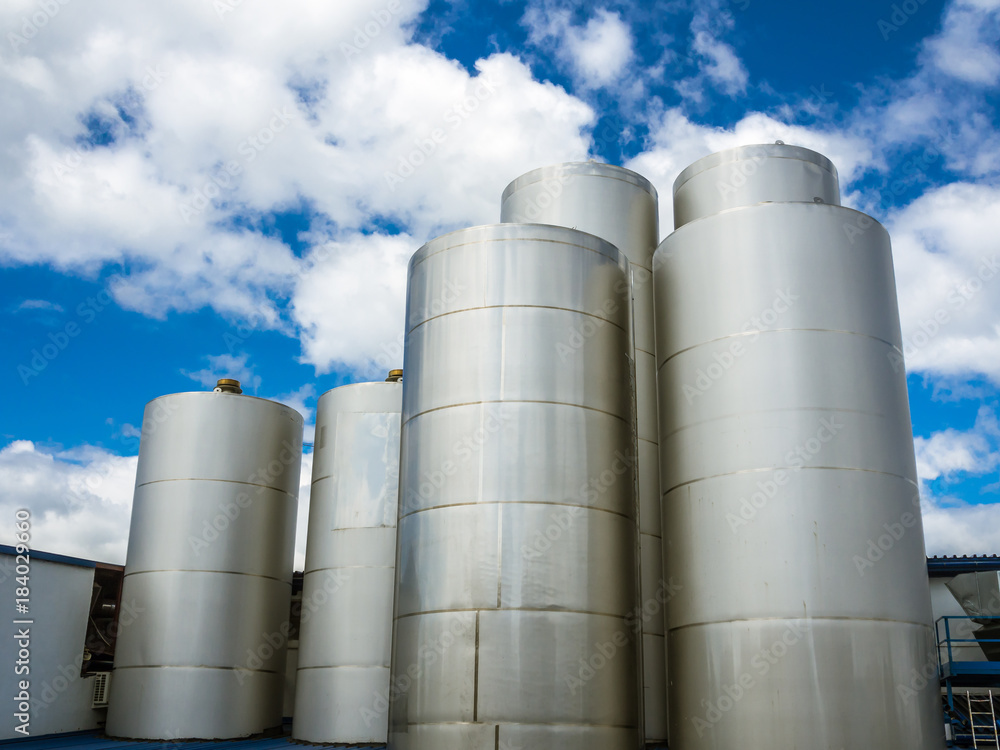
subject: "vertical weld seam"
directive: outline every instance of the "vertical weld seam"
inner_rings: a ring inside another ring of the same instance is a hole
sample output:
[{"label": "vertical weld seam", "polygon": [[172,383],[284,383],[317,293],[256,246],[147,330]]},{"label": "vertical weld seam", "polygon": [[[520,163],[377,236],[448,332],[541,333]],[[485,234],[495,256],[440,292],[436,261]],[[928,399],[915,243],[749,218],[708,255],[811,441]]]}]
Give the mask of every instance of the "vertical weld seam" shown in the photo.
[{"label": "vertical weld seam", "polygon": [[478,721],[478,694],[479,672],[479,658],[480,636],[480,614],[478,610],[476,613],[475,646],[474,679],[474,694],[473,721]]}]

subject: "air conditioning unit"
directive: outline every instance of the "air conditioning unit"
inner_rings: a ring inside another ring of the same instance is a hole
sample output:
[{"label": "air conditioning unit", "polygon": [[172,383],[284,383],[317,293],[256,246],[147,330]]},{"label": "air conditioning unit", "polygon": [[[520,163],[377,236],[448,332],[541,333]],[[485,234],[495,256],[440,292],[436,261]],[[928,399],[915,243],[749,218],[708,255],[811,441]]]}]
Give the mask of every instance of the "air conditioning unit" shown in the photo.
[{"label": "air conditioning unit", "polygon": [[92,708],[103,708],[108,706],[108,692],[111,674],[110,672],[96,672],[94,675],[94,688],[92,704]]}]

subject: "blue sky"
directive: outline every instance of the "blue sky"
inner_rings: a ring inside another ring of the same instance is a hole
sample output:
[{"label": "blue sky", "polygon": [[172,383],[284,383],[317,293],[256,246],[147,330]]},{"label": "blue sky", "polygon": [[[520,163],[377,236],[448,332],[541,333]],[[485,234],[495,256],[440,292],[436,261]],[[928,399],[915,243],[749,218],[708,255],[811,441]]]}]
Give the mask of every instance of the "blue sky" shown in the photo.
[{"label": "blue sky", "polygon": [[[312,425],[317,394],[341,384],[378,377],[399,364],[406,260],[424,241],[444,231],[498,220],[501,189],[515,176],[543,164],[591,158],[626,165],[653,180],[661,195],[661,237],[671,226],[670,188],[677,173],[696,158],[723,148],[778,139],[820,150],[838,164],[845,204],[870,212],[892,233],[928,547],[935,554],[1000,552],[1000,280],[1000,136],[997,131],[1000,78],[1000,0],[780,3],[762,0],[574,3],[563,0],[368,0],[282,4],[197,0],[166,5],[10,0],[0,10],[0,329],[3,363],[0,369],[0,513],[27,506],[35,511],[38,548],[123,562],[143,405],[160,394],[207,387],[220,376],[238,377],[248,393],[281,400],[301,410]],[[306,458],[299,523],[306,518],[310,461]]]}]

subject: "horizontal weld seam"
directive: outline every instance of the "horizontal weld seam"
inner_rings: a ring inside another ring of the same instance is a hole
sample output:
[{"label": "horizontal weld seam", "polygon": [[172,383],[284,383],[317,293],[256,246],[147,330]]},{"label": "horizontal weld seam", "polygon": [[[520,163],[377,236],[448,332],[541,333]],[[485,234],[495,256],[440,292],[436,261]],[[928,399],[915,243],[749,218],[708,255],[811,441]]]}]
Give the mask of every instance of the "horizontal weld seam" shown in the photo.
[{"label": "horizontal weld seam", "polygon": [[297,670],[339,669],[340,668],[362,669],[383,670],[387,670],[391,667],[389,664],[381,665],[369,665],[361,664],[357,665],[351,664],[321,665],[305,666],[301,665],[297,665]]},{"label": "horizontal weld seam", "polygon": [[399,520],[424,512],[449,508],[494,505],[539,505],[556,507],[577,508],[586,511],[602,512],[623,518],[629,521],[634,521],[633,517],[625,513],[604,508],[566,503],[539,501],[467,501],[469,502],[456,503],[433,506],[412,511],[400,516]]},{"label": "horizontal weld seam", "polygon": [[480,726],[485,727],[498,726],[521,726],[530,727],[534,726],[555,727],[579,727],[588,728],[593,727],[623,729],[637,729],[636,725],[628,724],[575,723],[571,722],[517,722],[504,720],[506,721],[452,721],[430,722],[419,722],[407,721],[404,725],[408,727],[419,726]]},{"label": "horizontal weld seam", "polygon": [[632,611],[621,614],[584,610],[561,608],[502,607],[475,607],[473,608],[447,609],[431,610],[395,615],[396,620],[428,615],[452,613],[509,612],[534,612],[559,614],[564,613],[606,617],[625,620]]},{"label": "horizontal weld seam", "polygon": [[770,622],[770,623],[808,621],[812,620],[840,622],[860,621],[865,622],[877,622],[891,624],[905,624],[930,631],[934,629],[925,623],[889,618],[872,618],[841,616],[810,616],[806,617],[739,618],[693,623],[667,628],[668,633],[680,630],[713,625],[724,624]]},{"label": "horizontal weld seam", "polygon": [[750,473],[772,472],[780,470],[795,472],[810,470],[845,471],[851,471],[871,473],[901,479],[918,488],[918,483],[907,477],[894,473],[854,467],[820,466],[801,466],[797,467],[779,466],[758,468],[744,469],[702,477],[680,483],[662,492],[661,497],[665,498],[667,494],[681,487],[711,479]]},{"label": "horizontal weld seam", "polygon": [[442,313],[425,319],[411,328],[408,333],[412,334],[417,329],[427,323],[449,316],[478,310],[505,309],[515,308],[522,309],[538,309],[562,311],[592,318],[608,324],[626,334],[625,328],[609,319],[589,312],[558,306],[518,304],[502,304],[500,305],[483,305],[459,309]]},{"label": "horizontal weld seam", "polygon": [[126,572],[123,577],[130,577],[140,575],[145,575],[159,573],[199,573],[225,575],[235,575],[259,578],[267,580],[271,580],[291,586],[291,581],[272,576],[254,573],[236,571],[197,569],[151,569]]},{"label": "horizontal weld seam", "polygon": [[625,423],[629,423],[629,420],[611,412],[593,407],[573,403],[539,400],[504,400],[482,400],[452,404],[431,408],[411,415],[402,423],[404,426],[413,420],[427,414],[453,408],[490,404],[536,404],[562,406],[577,408],[604,414]]},{"label": "horizontal weld seam", "polygon": [[[575,243],[541,237],[532,237],[513,237],[495,238],[489,237],[473,241],[451,244],[447,244],[439,249],[428,253],[421,257],[412,267],[415,268],[438,254],[459,248],[486,244],[512,242],[539,242],[578,248],[598,255],[609,260],[613,265],[618,265],[618,259],[599,250]],[[620,258],[627,260],[626,255],[616,248],[620,254]],[[568,229],[563,226],[559,229]]]},{"label": "horizontal weld seam", "polygon": [[276,670],[253,669],[240,666],[231,667],[207,665],[151,665],[147,664],[137,665],[116,665],[113,668],[114,671],[126,669],[210,669],[226,671],[240,671],[255,672],[267,674],[278,674]]},{"label": "horizontal weld seam", "polygon": [[136,486],[136,488],[169,482],[217,482],[235,484],[272,490],[290,497],[297,500],[297,495],[276,487],[238,480],[202,477],[192,477],[188,478],[174,478],[154,480],[144,482]]},{"label": "horizontal weld seam", "polygon": [[809,332],[847,334],[873,340],[888,346],[902,355],[902,351],[894,344],[881,338],[858,332],[835,329],[807,328],[781,328],[777,329],[768,329],[734,333],[712,339],[689,346],[672,354],[657,365],[657,371],[661,370],[666,363],[678,356],[697,348],[729,339],[755,335],[784,332]]}]

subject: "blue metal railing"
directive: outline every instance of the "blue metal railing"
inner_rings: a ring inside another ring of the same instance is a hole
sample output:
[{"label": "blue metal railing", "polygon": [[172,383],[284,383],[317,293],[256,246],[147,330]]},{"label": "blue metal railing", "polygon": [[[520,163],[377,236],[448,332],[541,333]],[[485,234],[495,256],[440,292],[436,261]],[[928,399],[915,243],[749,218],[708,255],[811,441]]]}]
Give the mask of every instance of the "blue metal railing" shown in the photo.
[{"label": "blue metal railing", "polygon": [[998,644],[996,649],[1000,650],[1000,638],[955,637],[953,624],[962,621],[972,624],[1000,623],[1000,616],[974,617],[965,615],[961,616],[942,616],[935,624],[937,640],[938,656],[942,680],[957,673],[972,674],[1000,674],[1000,661],[993,662],[981,659],[967,660],[955,660],[956,645],[962,648],[969,648],[968,644],[974,644],[981,648],[983,644]]},{"label": "blue metal railing", "polygon": [[1000,661],[991,661],[985,656],[983,644],[996,644],[996,650],[1000,652],[1000,638],[975,637],[975,628],[980,625],[1000,624],[1000,616],[975,617],[964,615],[940,617],[935,624],[940,678],[946,689],[946,699],[949,717],[957,743],[950,746],[966,746],[963,741],[970,741],[973,721],[971,704],[963,707],[961,700],[956,704],[954,687],[967,686],[1000,688]]}]

